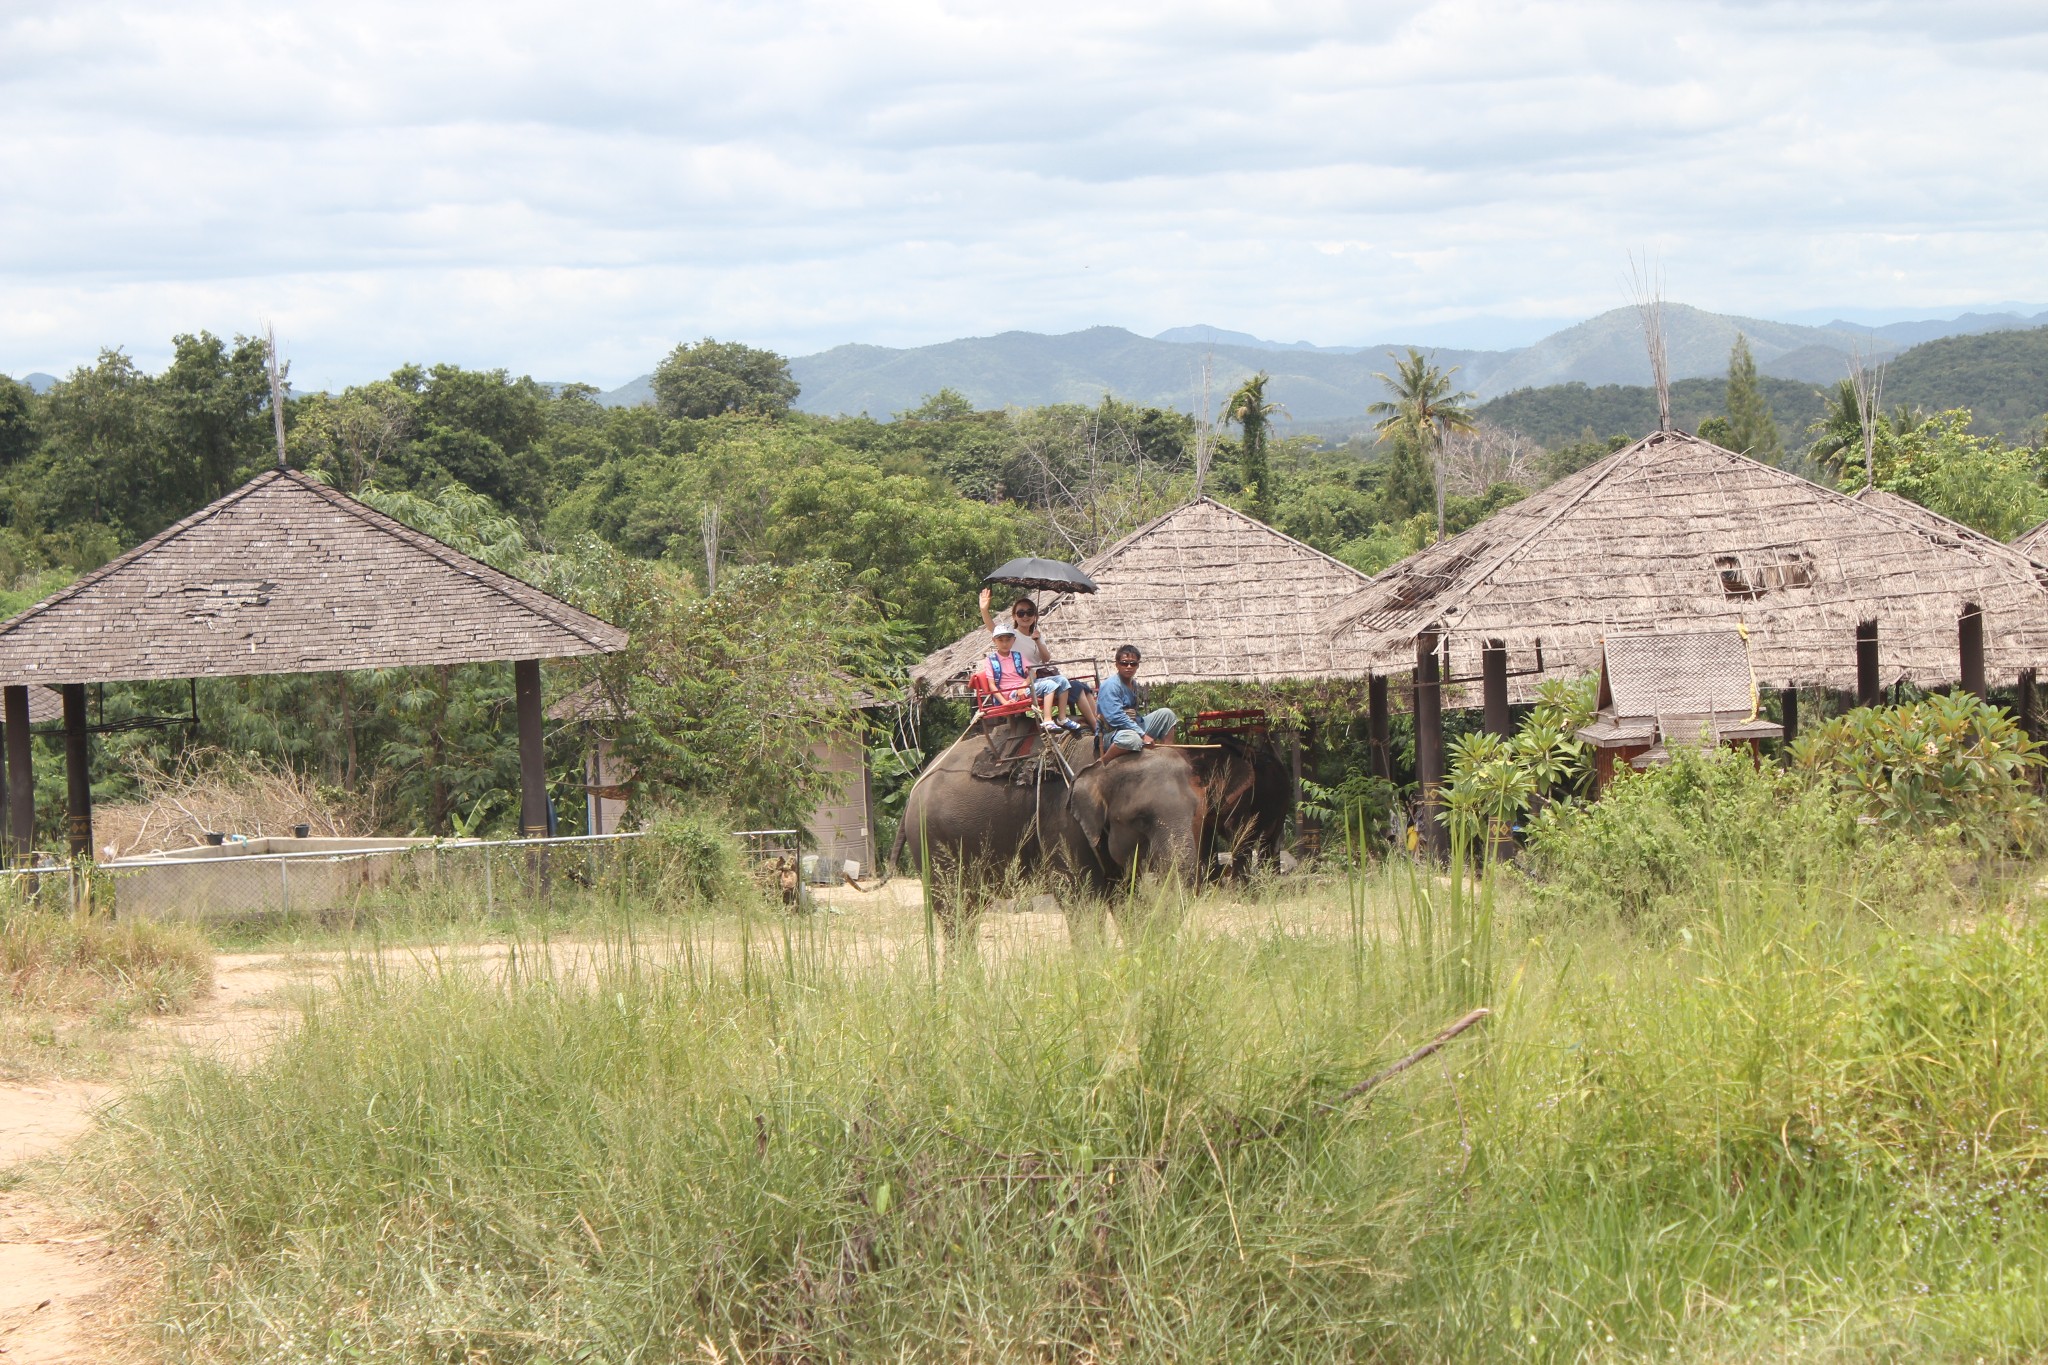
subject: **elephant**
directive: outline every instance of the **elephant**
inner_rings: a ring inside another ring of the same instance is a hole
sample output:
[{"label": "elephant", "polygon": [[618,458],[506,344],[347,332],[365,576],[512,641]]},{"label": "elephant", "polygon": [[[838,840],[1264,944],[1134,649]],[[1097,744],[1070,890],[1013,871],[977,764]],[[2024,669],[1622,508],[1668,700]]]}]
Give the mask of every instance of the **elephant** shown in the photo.
[{"label": "elephant", "polygon": [[1072,791],[1071,812],[1105,876],[1129,883],[1140,873],[1175,878],[1190,884],[1201,876],[1205,832],[1211,824],[1211,795],[1206,776],[1191,759],[1190,749],[1162,744],[1126,754],[1112,754],[1078,774]]},{"label": "elephant", "polygon": [[1241,875],[1256,862],[1272,862],[1278,856],[1287,819],[1293,808],[1293,774],[1266,742],[1255,743],[1228,734],[1217,741],[1222,754],[1206,766],[1204,781],[1209,789],[1210,817],[1204,832],[1204,849],[1211,866],[1220,859],[1233,875]]},{"label": "elephant", "polygon": [[1234,739],[1213,745],[1164,745],[1096,758],[1092,744],[1080,737],[1058,740],[1059,761],[1046,754],[1032,716],[979,719],[920,775],[910,791],[888,863],[892,873],[908,846],[918,866],[928,859],[933,912],[951,935],[1016,874],[1040,874],[1073,890],[1102,892],[1139,874],[1174,877],[1189,885],[1201,879],[1213,848],[1275,850],[1286,811],[1287,773],[1270,755]]},{"label": "elephant", "polygon": [[979,719],[920,775],[908,795],[888,864],[892,874],[907,847],[916,867],[929,860],[929,889],[934,913],[950,935],[1015,874],[1038,873],[1069,886],[1099,889],[1105,884],[1100,865],[1070,808],[1068,771],[1094,761],[1093,743],[1081,737],[1057,743],[1066,764],[1041,756],[1045,742],[1032,715]]}]

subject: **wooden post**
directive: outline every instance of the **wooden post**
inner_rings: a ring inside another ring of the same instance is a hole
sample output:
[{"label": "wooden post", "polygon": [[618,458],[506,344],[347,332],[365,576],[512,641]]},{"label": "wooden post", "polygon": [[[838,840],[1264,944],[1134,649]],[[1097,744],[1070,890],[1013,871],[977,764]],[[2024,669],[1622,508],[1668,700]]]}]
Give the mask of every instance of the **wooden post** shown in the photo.
[{"label": "wooden post", "polygon": [[1370,767],[1374,776],[1386,779],[1392,778],[1390,743],[1390,713],[1388,691],[1388,678],[1374,673],[1368,677],[1368,708],[1367,735]]},{"label": "wooden post", "polygon": [[543,732],[542,696],[538,660],[522,660],[514,663],[515,695],[519,750],[521,790],[520,831],[523,838],[542,838],[548,834],[546,777]]},{"label": "wooden post", "polygon": [[1447,831],[1440,812],[1444,771],[1440,673],[1436,651],[1439,637],[1431,630],[1417,635],[1413,710],[1415,725],[1417,774],[1420,793],[1418,826],[1421,840],[1435,858],[1447,855]]},{"label": "wooden post", "polygon": [[1857,626],[1856,641],[1858,683],[1857,688],[1858,705],[1872,707],[1883,705],[1884,700],[1880,672],[1877,621],[1864,621]]},{"label": "wooden post", "polygon": [[1503,641],[1489,639],[1482,650],[1482,680],[1483,724],[1487,733],[1503,738],[1512,738],[1512,724],[1508,698],[1507,651]]},{"label": "wooden post", "polygon": [[1983,619],[1981,610],[1975,603],[1965,603],[1960,616],[1958,632],[1960,661],[1960,684],[1962,689],[1981,699],[1986,696]]},{"label": "wooden post", "polygon": [[2037,677],[2036,670],[2029,668],[2019,672],[2017,688],[2017,703],[2021,728],[2028,739],[2037,742],[2040,738],[2036,720],[2037,698]]},{"label": "wooden post", "polygon": [[33,856],[35,824],[34,788],[28,694],[27,687],[17,685],[4,688],[4,718],[9,801],[8,819],[11,828],[13,856],[19,864],[27,864]]},{"label": "wooden post", "polygon": [[69,853],[73,858],[93,856],[87,704],[85,684],[72,683],[62,686],[67,782],[67,833]]},{"label": "wooden post", "polygon": [[1798,691],[1796,687],[1779,688],[1783,732],[1782,743],[1787,747],[1797,738],[1799,722]]}]

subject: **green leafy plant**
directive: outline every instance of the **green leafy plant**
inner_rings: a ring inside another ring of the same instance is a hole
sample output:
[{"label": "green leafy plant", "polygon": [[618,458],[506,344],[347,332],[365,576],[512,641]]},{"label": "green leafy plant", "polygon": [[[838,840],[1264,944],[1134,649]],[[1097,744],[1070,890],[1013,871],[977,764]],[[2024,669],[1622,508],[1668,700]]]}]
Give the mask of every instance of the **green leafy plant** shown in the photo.
[{"label": "green leafy plant", "polygon": [[1576,738],[1576,731],[1591,720],[1598,680],[1587,678],[1571,681],[1554,680],[1541,685],[1538,701],[1510,740],[1483,733],[1465,736],[1450,745],[1450,769],[1445,811],[1454,831],[1488,846],[1507,836],[1510,828],[1526,815],[1554,802],[1580,799],[1589,793],[1592,772],[1590,747]]},{"label": "green leafy plant", "polygon": [[1864,813],[1886,827],[1903,831],[1949,826],[1978,850],[2034,846],[2040,842],[2043,805],[2032,784],[2044,765],[2044,753],[2006,712],[1968,693],[1958,692],[1891,707],[1857,709],[1797,739],[1790,750],[1796,768],[1826,777]]}]

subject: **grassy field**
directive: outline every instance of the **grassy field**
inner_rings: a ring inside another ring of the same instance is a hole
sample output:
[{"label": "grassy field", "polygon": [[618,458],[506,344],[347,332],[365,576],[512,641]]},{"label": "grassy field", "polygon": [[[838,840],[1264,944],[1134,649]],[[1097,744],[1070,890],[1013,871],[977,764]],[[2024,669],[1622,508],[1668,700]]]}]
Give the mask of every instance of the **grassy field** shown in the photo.
[{"label": "grassy field", "polygon": [[[1573,915],[1516,889],[1390,870],[1155,906],[1122,926],[939,949],[908,916],[883,933],[861,916],[641,918],[629,904],[574,956],[535,936],[493,961],[399,970],[365,955],[295,1033],[253,1066],[193,1062],[135,1096],[73,1167],[81,1186],[165,1260],[161,1335],[171,1359],[336,1361],[2018,1359],[2048,1351],[2048,1227],[2041,1119],[2048,1106],[2048,931],[2033,922],[2029,868],[1953,879],[1894,903],[1850,861],[1830,876],[1710,876],[1654,920]],[[1492,1018],[1366,1097],[1338,1098],[1473,1006]]]}]

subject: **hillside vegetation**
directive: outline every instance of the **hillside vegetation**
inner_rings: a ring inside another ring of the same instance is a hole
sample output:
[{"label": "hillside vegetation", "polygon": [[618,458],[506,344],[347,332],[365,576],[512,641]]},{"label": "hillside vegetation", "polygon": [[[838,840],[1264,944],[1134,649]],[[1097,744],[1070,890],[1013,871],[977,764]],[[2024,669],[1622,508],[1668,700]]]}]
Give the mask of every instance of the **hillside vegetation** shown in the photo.
[{"label": "hillside vegetation", "polygon": [[1969,408],[1978,428],[2014,440],[2037,440],[2042,436],[2044,415],[2048,415],[2048,328],[1943,338],[1923,344],[1901,354],[1887,369],[1884,396],[1887,404],[1904,403],[1932,412],[1952,408]]}]

